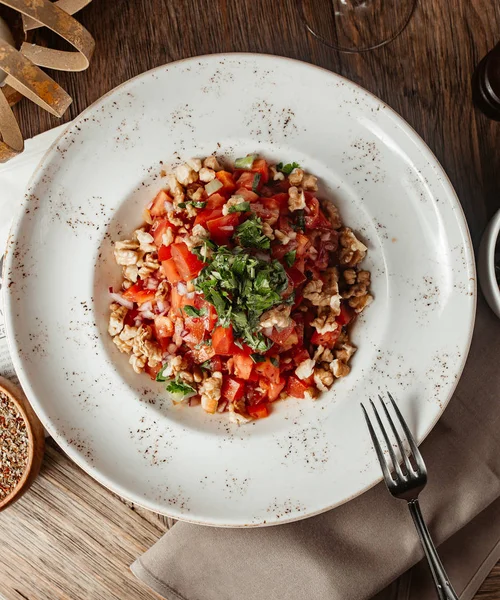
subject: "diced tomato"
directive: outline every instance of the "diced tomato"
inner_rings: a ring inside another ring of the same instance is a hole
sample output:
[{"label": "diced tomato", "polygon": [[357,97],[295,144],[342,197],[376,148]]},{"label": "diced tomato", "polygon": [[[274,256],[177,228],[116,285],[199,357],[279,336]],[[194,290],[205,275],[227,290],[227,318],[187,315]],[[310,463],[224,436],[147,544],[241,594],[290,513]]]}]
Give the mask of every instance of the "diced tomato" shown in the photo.
[{"label": "diced tomato", "polygon": [[267,183],[269,179],[269,172],[267,162],[263,159],[256,159],[253,163],[251,171],[256,173],[260,173],[261,177],[261,182],[263,185]]},{"label": "diced tomato", "polygon": [[234,371],[236,376],[246,380],[250,378],[254,364],[252,358],[247,354],[246,354],[240,352],[235,354],[233,358],[234,362]]},{"label": "diced tomato", "polygon": [[263,389],[260,385],[260,381],[258,379],[257,382],[247,382],[245,390],[245,395],[246,401],[248,405],[256,405],[264,401],[267,397],[267,391]]},{"label": "diced tomato", "polygon": [[161,245],[158,250],[158,258],[160,262],[165,261],[171,258],[172,255],[170,246],[167,246]]},{"label": "diced tomato", "polygon": [[166,277],[169,283],[173,285],[182,280],[182,278],[178,271],[175,261],[171,258],[162,262],[161,269],[162,274]]},{"label": "diced tomato", "polygon": [[152,217],[161,217],[166,215],[165,201],[172,202],[172,199],[164,190],[160,190],[155,198],[151,207],[149,211]]},{"label": "diced tomato", "polygon": [[273,258],[280,260],[284,258],[285,254],[292,251],[297,249],[297,240],[291,240],[288,244],[284,245],[280,243],[275,242],[272,246],[271,251]]},{"label": "diced tomato", "polygon": [[260,403],[260,404],[248,406],[247,410],[249,415],[257,419],[264,418],[269,415],[268,404],[266,403]]},{"label": "diced tomato", "polygon": [[304,255],[307,249],[311,244],[311,243],[308,237],[300,233],[298,233],[296,237],[297,247],[297,254],[299,257]]},{"label": "diced tomato", "polygon": [[355,313],[353,309],[344,303],[342,302],[339,316],[336,319],[337,323],[342,326],[349,324],[355,316]]},{"label": "diced tomato", "polygon": [[237,401],[242,398],[244,394],[245,384],[241,379],[234,378],[229,376],[225,376],[221,391],[222,397],[231,402]]},{"label": "diced tomato", "polygon": [[190,345],[197,345],[201,343],[204,337],[205,333],[205,324],[201,318],[185,318],[185,327],[189,333],[184,337],[184,341]]},{"label": "diced tomato", "polygon": [[294,266],[293,266],[286,269],[289,278],[295,288],[297,287],[307,280],[304,274],[300,271]]},{"label": "diced tomato", "polygon": [[256,213],[258,217],[262,218],[264,220],[272,220],[276,221],[279,216],[279,206],[271,199],[267,199],[261,198],[260,200],[253,203],[252,206],[252,211]]},{"label": "diced tomato", "polygon": [[293,359],[295,365],[298,365],[305,360],[307,360],[311,358],[308,351],[304,348],[302,348],[294,351],[292,351],[292,355]]},{"label": "diced tomato", "polygon": [[311,194],[306,192],[305,224],[307,229],[311,230],[318,229],[332,229],[332,224],[325,216],[319,205],[319,201]]},{"label": "diced tomato", "polygon": [[214,359],[215,352],[212,347],[207,344],[202,344],[195,346],[191,349],[192,355],[195,363],[201,364],[209,360],[213,361]]},{"label": "diced tomato", "polygon": [[223,355],[229,355],[233,354],[235,346],[232,326],[231,325],[227,328],[219,326],[214,329],[212,336],[212,347],[215,353]]},{"label": "diced tomato", "polygon": [[316,331],[312,334],[311,343],[315,345],[320,345],[327,348],[332,348],[340,335],[341,328],[340,326],[334,331],[321,334]]},{"label": "diced tomato", "polygon": [[204,265],[188,248],[184,242],[180,242],[171,245],[172,258],[181,277],[186,281],[192,279],[199,274]]},{"label": "diced tomato", "polygon": [[221,371],[223,366],[221,357],[216,355],[211,358],[210,362],[211,370],[214,371]]},{"label": "diced tomato", "polygon": [[138,282],[130,287],[123,293],[123,297],[128,300],[136,303],[140,305],[155,300],[155,290],[148,290],[143,288],[142,280]]},{"label": "diced tomato", "polygon": [[213,193],[208,199],[205,209],[206,210],[214,210],[220,208],[225,204],[227,200],[224,196],[219,193]]},{"label": "diced tomato", "polygon": [[146,373],[149,375],[152,380],[155,380],[158,373],[161,369],[163,365],[159,363],[154,367],[149,366],[149,364],[146,364],[145,369]]},{"label": "diced tomato", "polygon": [[175,316],[183,316],[181,311],[184,306],[189,302],[186,296],[179,294],[177,289],[177,285],[173,285],[171,291],[171,309]]},{"label": "diced tomato", "polygon": [[[271,197],[277,205],[280,211],[281,216],[288,215],[289,210],[288,207],[288,203],[289,195],[286,193],[278,193]],[[286,217],[287,223],[290,220]],[[280,230],[281,228],[281,220],[280,222]],[[286,232],[286,228],[285,230],[281,229]],[[291,227],[290,225],[288,231]]]},{"label": "diced tomato", "polygon": [[279,367],[273,365],[269,358],[266,358],[266,361],[255,364],[255,370],[261,375],[265,377],[274,383],[278,383],[280,378],[280,371]]},{"label": "diced tomato", "polygon": [[262,183],[260,173],[256,173],[245,171],[241,175],[237,181],[235,186],[245,188],[251,191],[258,191],[262,188]]},{"label": "diced tomato", "polygon": [[279,345],[283,344],[289,336],[293,333],[295,325],[291,323],[291,325],[280,330],[275,327],[270,332],[266,334],[272,341]]},{"label": "diced tomato", "polygon": [[164,234],[169,227],[174,233],[176,229],[172,226],[167,218],[162,219],[156,219],[153,223],[151,227],[150,232],[154,239],[154,244],[159,248],[163,243],[162,239]]},{"label": "diced tomato", "polygon": [[221,194],[230,195],[235,191],[236,187],[232,174],[229,172],[221,170],[223,171],[217,171],[216,176],[217,178],[224,186],[217,191]]},{"label": "diced tomato", "polygon": [[288,379],[286,386],[286,391],[290,396],[298,398],[304,398],[305,393],[310,386],[306,383],[297,378],[295,375],[291,375]]},{"label": "diced tomato", "polygon": [[234,234],[235,228],[239,223],[239,213],[233,213],[218,218],[209,220],[207,224],[211,239],[218,245],[226,245]]},{"label": "diced tomato", "polygon": [[219,209],[205,209],[199,212],[195,218],[194,225],[201,225],[205,227],[208,220],[214,219],[222,216],[222,209],[218,208]]},{"label": "diced tomato", "polygon": [[128,310],[124,320],[124,324],[131,326],[134,326],[134,321],[138,314],[138,310],[136,309],[131,309],[133,310]]},{"label": "diced tomato", "polygon": [[279,352],[283,352],[288,350],[292,348],[294,346],[299,343],[299,337],[296,328],[291,332],[291,333],[280,345]]},{"label": "diced tomato", "polygon": [[238,195],[243,197],[245,201],[249,202],[253,202],[259,199],[259,195],[243,187],[242,187],[238,189],[237,189],[234,195]]},{"label": "diced tomato", "polygon": [[274,381],[269,382],[268,397],[269,401],[273,402],[277,399],[284,388],[286,383],[286,378],[280,377],[277,382],[272,382]]}]

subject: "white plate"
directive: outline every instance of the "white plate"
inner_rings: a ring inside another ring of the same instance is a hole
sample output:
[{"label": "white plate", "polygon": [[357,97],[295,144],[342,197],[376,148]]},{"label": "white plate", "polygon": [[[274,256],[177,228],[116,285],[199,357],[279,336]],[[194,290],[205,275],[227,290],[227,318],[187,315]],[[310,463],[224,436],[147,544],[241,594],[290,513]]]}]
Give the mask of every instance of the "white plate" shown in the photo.
[{"label": "white plate", "polygon": [[[65,451],[92,476],[120,495],[149,508],[180,519],[220,526],[255,526],[296,520],[337,506],[372,486],[381,477],[358,403],[388,389],[394,394],[419,442],[426,436],[444,409],[456,385],[469,349],[475,309],[475,271],[468,231],[459,202],[443,170],[424,143],[400,117],[367,91],[332,73],[300,62],[270,56],[236,55],[198,57],[161,67],[125,83],[84,112],[49,150],[31,181],[6,262],[7,327],[15,366],[27,394],[41,420]],[[112,258],[110,241],[128,235],[141,221],[142,208],[162,185],[160,170],[180,157],[203,156],[219,150],[233,157],[256,151],[274,160],[296,161],[321,178],[324,193],[338,204],[343,218],[370,247],[365,265],[372,273],[375,301],[355,326],[354,339],[360,349],[352,361],[352,373],[316,402],[292,400],[276,404],[271,417],[240,428],[227,422],[225,416],[208,417],[200,408],[175,408],[163,397],[161,386],[133,373],[106,333],[109,285],[118,285],[120,273]]]}]

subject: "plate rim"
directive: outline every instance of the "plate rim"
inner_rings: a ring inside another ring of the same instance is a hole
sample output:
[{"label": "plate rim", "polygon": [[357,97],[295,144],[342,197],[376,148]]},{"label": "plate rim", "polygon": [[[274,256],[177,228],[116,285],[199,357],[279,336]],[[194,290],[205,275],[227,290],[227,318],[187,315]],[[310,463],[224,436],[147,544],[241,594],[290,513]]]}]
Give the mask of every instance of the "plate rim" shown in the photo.
[{"label": "plate rim", "polygon": [[[305,61],[274,54],[243,52],[233,52],[198,55],[163,64],[141,73],[121,83],[97,99],[69,122],[46,150],[32,174],[25,189],[30,189],[43,170],[47,160],[62,139],[74,125],[108,98],[129,84],[169,67],[202,60],[223,60],[243,58],[254,59],[261,61],[283,61],[316,70],[363,92],[389,112],[394,121],[414,139],[428,164],[436,168],[448,190],[448,197],[457,214],[457,225],[464,241],[466,268],[473,282],[473,287],[470,306],[469,325],[467,340],[456,377],[445,400],[441,404],[437,415],[429,425],[417,445],[422,444],[434,428],[452,399],[463,372],[469,354],[473,336],[477,310],[477,272],[474,249],[466,216],[457,193],[447,173],[432,150],[425,141],[406,119],[377,95],[344,76],[328,69]],[[250,523],[236,523],[206,522],[201,519],[190,518],[189,514],[178,515],[144,500],[132,497],[118,485],[106,477],[70,445],[64,436],[57,433],[51,419],[45,417],[42,405],[38,400],[24,371],[15,340],[13,323],[14,317],[10,309],[8,280],[7,273],[13,259],[12,247],[19,233],[24,208],[27,201],[24,197],[10,229],[4,257],[2,278],[4,283],[2,291],[8,347],[18,378],[35,411],[50,435],[75,464],[104,487],[122,498],[148,510],[182,521],[200,525],[224,528],[251,528],[281,525],[313,517],[334,509],[360,496],[381,482],[383,478],[382,474],[363,488],[340,501],[316,511],[278,519],[274,517]]]}]

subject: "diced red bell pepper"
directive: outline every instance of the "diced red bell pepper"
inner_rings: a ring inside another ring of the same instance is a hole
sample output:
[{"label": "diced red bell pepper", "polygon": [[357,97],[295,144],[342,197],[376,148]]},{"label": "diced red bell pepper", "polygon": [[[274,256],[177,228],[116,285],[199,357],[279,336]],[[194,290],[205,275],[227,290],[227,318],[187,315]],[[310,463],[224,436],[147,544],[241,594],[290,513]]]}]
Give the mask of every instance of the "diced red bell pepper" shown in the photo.
[{"label": "diced red bell pepper", "polygon": [[255,173],[246,171],[241,174],[236,183],[236,186],[245,188],[251,191],[258,191],[261,189],[262,185],[260,173]]},{"label": "diced red bell pepper", "polygon": [[261,174],[261,181],[262,185],[266,184],[269,179],[269,172],[267,162],[263,159],[255,159],[252,165],[251,171],[257,173]]},{"label": "diced red bell pepper", "polygon": [[340,325],[335,331],[328,332],[321,334],[316,331],[312,334],[311,343],[315,345],[320,345],[327,348],[333,348],[333,347],[339,336],[341,331]]},{"label": "diced red bell pepper", "polygon": [[255,202],[259,198],[258,194],[255,193],[243,187],[237,189],[234,195],[238,195],[243,197],[245,202],[251,202],[249,203]]},{"label": "diced red bell pepper", "polygon": [[171,309],[175,316],[183,316],[182,312],[182,308],[189,302],[185,295],[180,295],[177,289],[177,285],[173,285],[171,289]]},{"label": "diced red bell pepper", "polygon": [[204,363],[208,360],[214,360],[215,352],[212,347],[207,344],[201,344],[198,346],[196,346],[191,349],[191,352],[195,363],[200,364]]},{"label": "diced red bell pepper", "polygon": [[158,250],[158,258],[160,262],[163,261],[169,260],[172,256],[171,248],[172,247],[168,246],[161,245]]},{"label": "diced red bell pepper", "polygon": [[248,406],[247,410],[249,415],[257,419],[264,418],[269,415],[268,404],[263,402],[262,403]]},{"label": "diced red bell pepper", "polygon": [[167,212],[165,206],[165,202],[172,202],[172,198],[163,190],[160,190],[157,195],[153,201],[151,208],[149,210],[151,216],[156,217],[160,217],[165,216]]},{"label": "diced red bell pepper", "polygon": [[252,358],[247,354],[239,352],[233,356],[234,364],[234,371],[236,376],[246,380],[250,378],[254,364]]},{"label": "diced red bell pepper", "polygon": [[255,369],[258,373],[274,383],[278,383],[280,378],[280,371],[279,367],[273,365],[268,357],[264,362],[256,363],[255,365]]},{"label": "diced red bell pepper", "polygon": [[305,393],[310,386],[306,383],[297,378],[295,375],[291,375],[288,379],[286,386],[286,391],[290,396],[298,398],[304,398]]},{"label": "diced red bell pepper", "polygon": [[182,278],[187,281],[197,276],[205,264],[199,260],[197,256],[192,253],[184,242],[180,242],[171,245],[172,258],[174,261],[178,271]]},{"label": "diced red bell pepper", "polygon": [[218,208],[219,209],[205,209],[200,211],[195,218],[194,225],[201,225],[206,228],[206,224],[208,220],[215,219],[222,216],[222,209]]},{"label": "diced red bell pepper", "polygon": [[238,213],[234,213],[207,221],[208,229],[210,233],[210,238],[218,245],[226,245],[234,234],[235,228],[239,223],[240,218]]},{"label": "diced red bell pepper", "polygon": [[137,283],[131,286],[123,293],[123,297],[128,300],[136,303],[140,305],[155,299],[155,290],[151,290],[145,289],[143,287],[142,281],[138,281]]},{"label": "diced red bell pepper", "polygon": [[153,223],[151,227],[150,232],[154,239],[154,244],[159,248],[163,243],[162,239],[164,234],[168,228],[172,229],[174,233],[176,229],[172,226],[167,218],[161,219],[156,219]]},{"label": "diced red bell pepper", "polygon": [[225,204],[227,200],[224,196],[219,193],[215,192],[217,193],[214,193],[209,197],[206,205],[205,210],[214,210],[219,208],[221,209],[224,204]]},{"label": "diced red bell pepper", "polygon": [[223,383],[221,392],[223,397],[230,402],[236,401],[242,398],[244,394],[245,384],[241,379],[226,376]]},{"label": "diced red bell pepper", "polygon": [[170,284],[174,285],[178,282],[183,280],[178,270],[175,261],[171,258],[162,262],[161,269],[162,274],[166,277]]},{"label": "diced red bell pepper", "polygon": [[275,327],[273,327],[271,331],[266,334],[272,341],[281,346],[294,331],[295,324],[291,324],[291,325],[280,330]]},{"label": "diced red bell pepper", "polygon": [[342,326],[349,324],[352,320],[354,318],[355,314],[354,310],[343,302],[341,305],[340,313],[336,320],[339,325]]},{"label": "diced red bell pepper", "polygon": [[232,325],[227,328],[219,326],[214,329],[212,336],[212,348],[216,354],[225,355],[229,355],[233,354],[235,346],[234,343],[234,339]]},{"label": "diced red bell pepper", "polygon": [[269,382],[268,397],[269,401],[273,402],[278,398],[285,386],[286,382],[285,378],[282,377],[281,376],[277,382],[271,381]]},{"label": "diced red bell pepper", "polygon": [[216,177],[224,186],[218,190],[218,193],[225,195],[230,195],[235,191],[236,187],[232,174],[229,172],[221,170],[216,173]]}]

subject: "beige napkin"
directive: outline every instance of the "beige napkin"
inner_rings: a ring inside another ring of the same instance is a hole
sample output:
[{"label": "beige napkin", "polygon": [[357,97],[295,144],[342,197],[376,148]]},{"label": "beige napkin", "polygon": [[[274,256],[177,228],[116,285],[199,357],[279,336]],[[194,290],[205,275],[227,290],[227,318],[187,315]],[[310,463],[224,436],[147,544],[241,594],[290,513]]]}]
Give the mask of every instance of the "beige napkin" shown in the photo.
[{"label": "beige napkin", "polygon": [[[360,497],[323,515],[286,525],[256,529],[219,529],[179,523],[131,566],[132,571],[149,586],[169,600],[362,600],[374,597],[378,600],[430,600],[436,597],[415,529],[405,502],[393,499],[381,483]],[[422,510],[456,591],[464,600],[472,598],[500,555],[500,322],[480,298],[471,351],[464,372],[453,398],[440,421],[421,448],[429,473],[429,482],[421,497]]]}]

